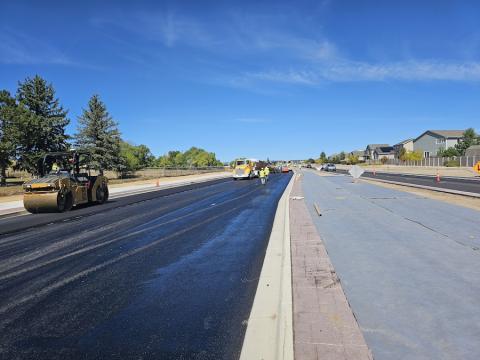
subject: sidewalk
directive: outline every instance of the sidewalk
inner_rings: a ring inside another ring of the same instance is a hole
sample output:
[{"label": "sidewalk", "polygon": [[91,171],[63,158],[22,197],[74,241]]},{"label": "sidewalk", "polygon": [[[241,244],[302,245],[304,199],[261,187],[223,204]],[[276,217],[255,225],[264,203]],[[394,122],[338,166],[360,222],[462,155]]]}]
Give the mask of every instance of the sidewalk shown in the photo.
[{"label": "sidewalk", "polygon": [[[190,184],[197,182],[202,182],[217,179],[226,178],[231,176],[231,172],[225,172],[223,173],[216,173],[182,176],[171,178],[160,178],[158,188],[156,180],[140,181],[137,184],[133,183],[115,184],[109,185],[110,195],[111,198],[116,198],[135,194],[144,192],[153,191]],[[3,199],[0,196],[0,216],[24,212],[23,201],[23,195],[18,195],[16,196],[10,196]]]},{"label": "sidewalk", "polygon": [[340,359],[344,360],[357,359],[373,359],[341,286],[340,281],[335,272],[323,243],[318,234],[304,201],[301,183],[302,176],[295,181],[290,198],[290,230],[292,263],[294,346],[295,358],[304,360],[315,359]]},{"label": "sidewalk", "polygon": [[[480,352],[480,313],[477,308],[480,295],[480,270],[478,266],[478,252],[480,241],[478,230],[479,212],[474,210],[383,187],[365,182],[354,182],[347,176],[321,177],[312,172],[305,172],[302,185],[308,210],[338,275],[368,346],[377,360],[432,359],[466,359],[477,360]],[[314,208],[315,203],[319,205],[323,216],[318,216]]]}]

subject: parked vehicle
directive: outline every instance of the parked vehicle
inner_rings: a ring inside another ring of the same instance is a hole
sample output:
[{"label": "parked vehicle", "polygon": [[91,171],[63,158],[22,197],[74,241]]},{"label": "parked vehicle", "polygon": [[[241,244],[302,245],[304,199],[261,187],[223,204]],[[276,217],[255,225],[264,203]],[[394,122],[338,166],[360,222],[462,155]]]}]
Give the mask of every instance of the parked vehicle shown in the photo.
[{"label": "parked vehicle", "polygon": [[330,164],[326,164],[326,166],[324,170],[328,172],[336,172],[336,168],[335,164],[329,163]]}]

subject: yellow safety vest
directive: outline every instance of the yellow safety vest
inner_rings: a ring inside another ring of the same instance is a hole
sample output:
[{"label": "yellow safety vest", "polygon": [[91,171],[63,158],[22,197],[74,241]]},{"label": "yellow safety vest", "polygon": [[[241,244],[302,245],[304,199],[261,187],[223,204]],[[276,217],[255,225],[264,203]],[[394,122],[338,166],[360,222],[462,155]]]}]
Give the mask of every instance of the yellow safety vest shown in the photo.
[{"label": "yellow safety vest", "polygon": [[261,178],[265,177],[265,171],[263,170],[260,171],[260,176]]}]

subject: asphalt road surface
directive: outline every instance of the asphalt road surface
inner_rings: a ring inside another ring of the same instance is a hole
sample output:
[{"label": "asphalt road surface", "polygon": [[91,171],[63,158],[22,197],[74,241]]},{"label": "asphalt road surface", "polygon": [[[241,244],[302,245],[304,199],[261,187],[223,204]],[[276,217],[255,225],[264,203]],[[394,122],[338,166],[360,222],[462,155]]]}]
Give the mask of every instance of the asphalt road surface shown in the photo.
[{"label": "asphalt road surface", "polygon": [[[353,183],[350,176],[319,176],[313,172],[305,171],[302,184],[307,204],[319,233],[324,243],[366,340],[376,360],[414,360],[421,359],[478,360],[480,352],[480,313],[479,309],[480,289],[480,233],[478,227],[480,220],[480,212],[411,194],[361,182]],[[318,216],[313,206],[314,201],[320,208],[323,216]]]},{"label": "asphalt road surface", "polygon": [[0,359],[236,359],[239,355],[278,201],[292,175],[274,174],[266,186],[260,185],[258,180],[244,181],[223,180],[116,199],[104,205],[84,207],[64,214],[29,215],[0,220]]},{"label": "asphalt road surface", "polygon": [[[376,175],[373,175],[373,172],[367,171],[361,176],[367,178],[375,178],[384,180],[395,181],[410,184],[420,185],[440,188],[445,189],[455,190],[480,194],[480,178],[465,178],[445,177],[441,177],[438,183],[435,176],[400,174],[396,174],[380,172],[376,172]],[[339,169],[338,172],[342,174],[348,174],[348,171]]]}]

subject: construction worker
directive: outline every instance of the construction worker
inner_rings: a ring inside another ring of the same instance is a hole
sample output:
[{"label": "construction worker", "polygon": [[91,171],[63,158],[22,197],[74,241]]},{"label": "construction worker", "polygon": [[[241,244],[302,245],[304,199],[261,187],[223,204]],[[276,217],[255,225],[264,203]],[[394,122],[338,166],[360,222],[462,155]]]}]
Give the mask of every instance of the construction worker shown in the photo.
[{"label": "construction worker", "polygon": [[52,164],[51,171],[53,173],[55,173],[59,171],[59,167],[56,161]]},{"label": "construction worker", "polygon": [[265,166],[265,172],[266,180],[267,182],[269,177],[269,173],[270,171],[268,165],[266,168]]},{"label": "construction worker", "polygon": [[259,173],[260,180],[262,185],[265,185],[266,181],[266,176],[264,168],[261,168],[260,172]]}]

